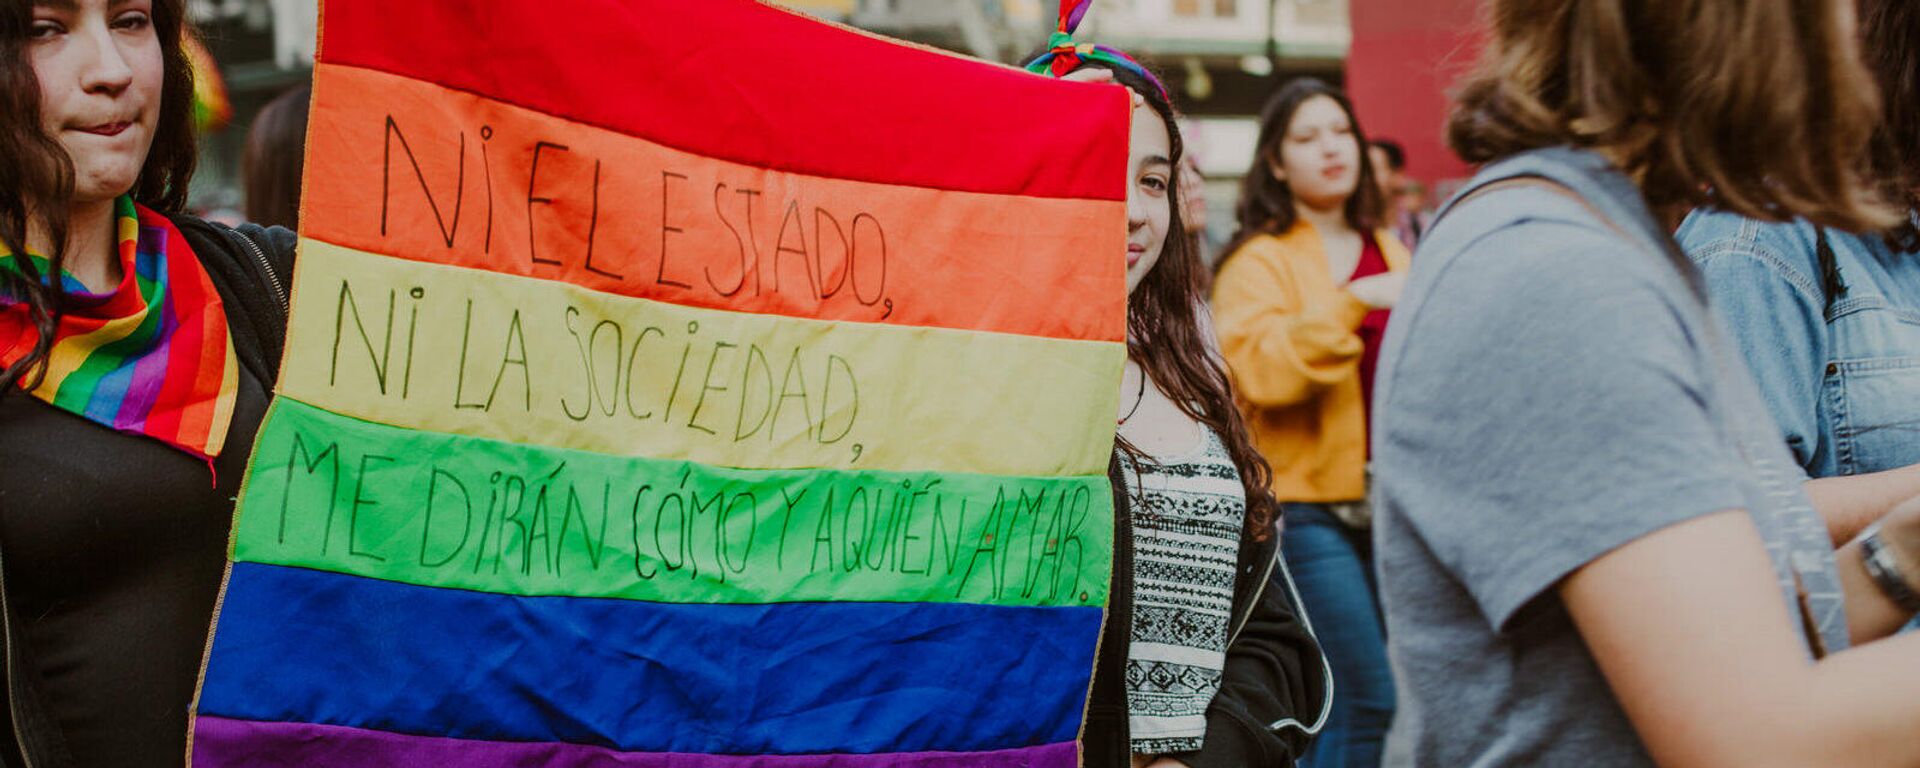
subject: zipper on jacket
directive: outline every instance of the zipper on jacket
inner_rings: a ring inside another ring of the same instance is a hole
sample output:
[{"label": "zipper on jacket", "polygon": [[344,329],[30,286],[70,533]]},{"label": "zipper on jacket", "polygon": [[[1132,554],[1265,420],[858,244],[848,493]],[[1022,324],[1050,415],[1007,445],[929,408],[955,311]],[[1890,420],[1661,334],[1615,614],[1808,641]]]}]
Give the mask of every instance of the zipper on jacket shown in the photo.
[{"label": "zipper on jacket", "polygon": [[245,245],[265,274],[274,290],[273,296],[276,304],[280,309],[283,319],[290,314],[287,298],[287,292],[272,265],[253,238],[236,230],[234,233]]},{"label": "zipper on jacket", "polygon": [[[4,587],[4,575],[0,573],[0,631],[5,631],[5,637],[0,639],[5,645],[5,670],[7,677],[8,714],[16,748],[25,768],[34,768],[34,762],[25,735],[21,720],[20,672],[17,656],[18,649],[13,641],[14,626],[12,621],[11,608]],[[0,559],[0,569],[4,569],[4,562]]]},{"label": "zipper on jacket", "polygon": [[1238,618],[1235,626],[1230,633],[1227,645],[1230,647],[1250,620],[1252,614],[1264,594],[1264,590],[1273,573],[1280,554],[1277,546],[1274,557],[1269,560],[1244,611]]}]

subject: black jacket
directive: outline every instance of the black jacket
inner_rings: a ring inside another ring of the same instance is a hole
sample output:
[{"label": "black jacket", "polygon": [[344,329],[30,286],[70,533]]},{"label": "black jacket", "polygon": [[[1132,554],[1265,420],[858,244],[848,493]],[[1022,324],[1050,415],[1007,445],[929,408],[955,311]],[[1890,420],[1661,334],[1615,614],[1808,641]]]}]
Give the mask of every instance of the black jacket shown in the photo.
[{"label": "black jacket", "polygon": [[[1331,696],[1331,678],[1315,637],[1300,613],[1279,559],[1277,536],[1268,536],[1264,542],[1243,536],[1235,587],[1230,638],[1221,689],[1208,708],[1208,725],[1202,750],[1173,756],[1195,768],[1268,768],[1294,765],[1323,721]],[[1117,451],[1109,469],[1116,515],[1115,548],[1108,614],[1099,646],[1082,743],[1086,768],[1127,768],[1130,764],[1125,675],[1131,626],[1133,570],[1130,504]]]},{"label": "black jacket", "polygon": [[[208,274],[222,299],[235,352],[240,364],[269,390],[276,379],[284,343],[296,236],[290,230],[247,225],[234,229],[183,215],[172,218]],[[4,617],[4,638],[5,714],[8,726],[0,728],[0,765],[63,768],[74,764],[58,728],[50,722],[35,685],[12,605],[5,601],[4,563],[0,563],[0,617]]]}]

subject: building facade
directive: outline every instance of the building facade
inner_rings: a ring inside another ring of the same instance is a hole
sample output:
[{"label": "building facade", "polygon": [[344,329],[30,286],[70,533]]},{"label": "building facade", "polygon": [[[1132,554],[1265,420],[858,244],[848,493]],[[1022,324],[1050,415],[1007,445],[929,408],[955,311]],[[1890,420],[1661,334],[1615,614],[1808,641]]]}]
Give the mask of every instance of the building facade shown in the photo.
[{"label": "building facade", "polygon": [[1355,0],[1352,12],[1352,46],[1348,62],[1349,88],[1363,123],[1373,135],[1392,137],[1407,147],[1410,174],[1434,186],[1442,194],[1471,172],[1445,145],[1443,138],[1449,92],[1477,55],[1480,27],[1479,0]]},{"label": "building facade", "polygon": [[225,128],[200,137],[200,164],[193,181],[191,203],[198,210],[232,215],[243,207],[240,160],[252,118],[266,103],[288,89],[309,82],[317,30],[317,0],[187,0],[188,15],[209,52],[218,63],[234,116]]}]

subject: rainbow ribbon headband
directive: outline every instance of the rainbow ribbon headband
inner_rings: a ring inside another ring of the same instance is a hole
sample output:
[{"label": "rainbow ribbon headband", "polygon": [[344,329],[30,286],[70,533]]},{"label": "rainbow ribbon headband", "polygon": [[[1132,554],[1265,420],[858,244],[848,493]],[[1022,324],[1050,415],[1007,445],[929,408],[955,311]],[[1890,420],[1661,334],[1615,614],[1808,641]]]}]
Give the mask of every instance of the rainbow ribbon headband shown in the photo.
[{"label": "rainbow ribbon headband", "polygon": [[1111,47],[1089,43],[1076,44],[1072,36],[1091,6],[1093,0],[1062,0],[1058,23],[1048,42],[1048,51],[1027,63],[1024,68],[1031,72],[1060,77],[1076,69],[1085,61],[1095,61],[1125,69],[1144,78],[1156,88],[1162,98],[1170,102],[1170,96],[1164,84],[1152,73],[1126,54]]}]

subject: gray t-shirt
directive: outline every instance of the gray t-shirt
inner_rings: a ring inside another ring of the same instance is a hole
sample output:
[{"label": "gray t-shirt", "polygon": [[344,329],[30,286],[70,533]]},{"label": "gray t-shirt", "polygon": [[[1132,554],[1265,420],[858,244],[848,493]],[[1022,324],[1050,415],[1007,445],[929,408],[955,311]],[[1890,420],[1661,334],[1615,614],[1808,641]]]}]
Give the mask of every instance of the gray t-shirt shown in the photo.
[{"label": "gray t-shirt", "polygon": [[1374,458],[1377,564],[1400,705],[1388,750],[1422,766],[1644,766],[1652,762],[1572,624],[1554,588],[1566,575],[1625,543],[1681,521],[1729,509],[1747,509],[1768,544],[1788,606],[1799,616],[1796,581],[1808,592],[1805,611],[1827,652],[1848,642],[1831,546],[1749,375],[1696,288],[1695,276],[1626,180],[1593,154],[1560,149],[1528,153],[1487,168],[1468,189],[1513,176],[1544,177],[1577,192],[1606,216],[1604,221],[1580,201],[1529,184],[1491,190],[1445,216],[1423,242],[1381,355],[1375,413]]}]

